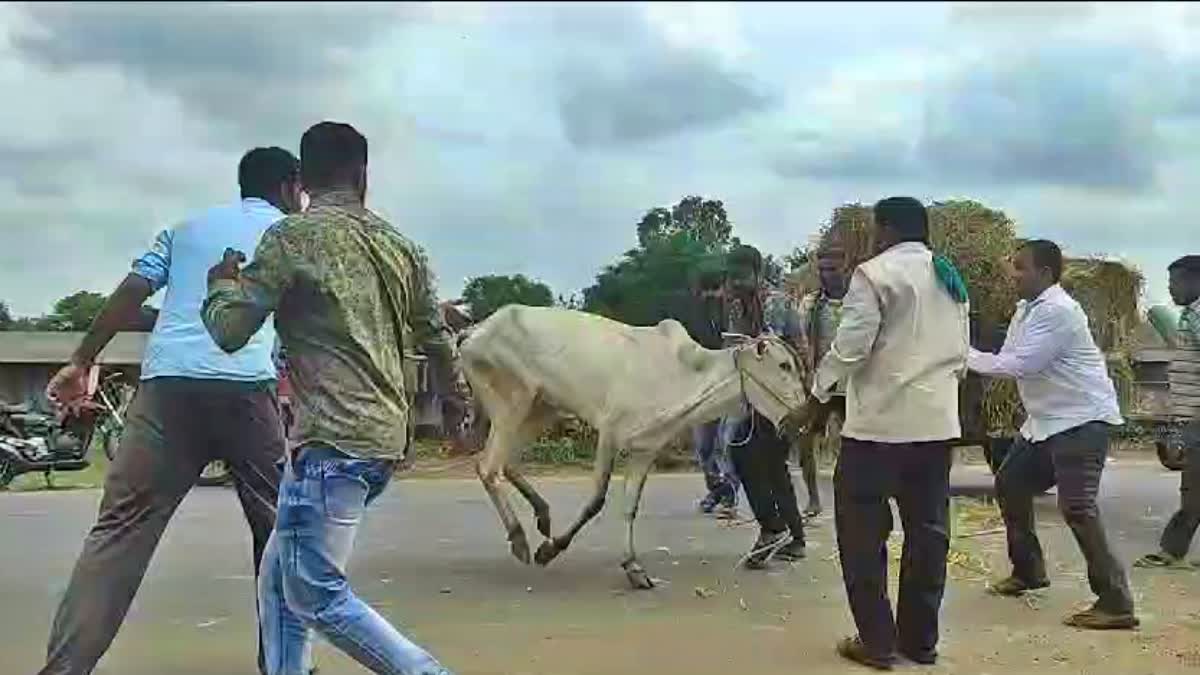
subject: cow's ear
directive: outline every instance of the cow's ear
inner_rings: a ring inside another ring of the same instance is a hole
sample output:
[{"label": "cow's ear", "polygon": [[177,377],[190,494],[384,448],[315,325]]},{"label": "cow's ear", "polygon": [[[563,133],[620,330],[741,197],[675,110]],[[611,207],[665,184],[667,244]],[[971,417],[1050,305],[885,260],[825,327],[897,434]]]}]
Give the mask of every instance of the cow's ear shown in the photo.
[{"label": "cow's ear", "polygon": [[756,345],[756,352],[759,358],[764,356],[766,352],[766,341],[759,341]]}]

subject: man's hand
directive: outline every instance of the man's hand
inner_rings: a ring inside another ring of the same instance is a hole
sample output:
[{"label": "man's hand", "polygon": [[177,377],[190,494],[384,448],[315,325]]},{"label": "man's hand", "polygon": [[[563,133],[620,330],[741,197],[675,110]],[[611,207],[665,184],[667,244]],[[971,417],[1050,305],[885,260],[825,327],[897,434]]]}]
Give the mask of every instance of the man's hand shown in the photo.
[{"label": "man's hand", "polygon": [[221,262],[209,269],[207,276],[208,283],[212,283],[217,280],[237,280],[240,275],[240,265],[246,261],[246,255],[242,252],[228,247],[225,251]]},{"label": "man's hand", "polygon": [[87,400],[88,396],[90,367],[73,363],[62,368],[53,376],[46,389],[46,396],[52,403],[68,410],[76,410]]},{"label": "man's hand", "polygon": [[793,441],[812,431],[811,427],[817,415],[819,404],[815,399],[809,398],[803,406],[790,412],[779,424],[779,433],[786,438]]}]

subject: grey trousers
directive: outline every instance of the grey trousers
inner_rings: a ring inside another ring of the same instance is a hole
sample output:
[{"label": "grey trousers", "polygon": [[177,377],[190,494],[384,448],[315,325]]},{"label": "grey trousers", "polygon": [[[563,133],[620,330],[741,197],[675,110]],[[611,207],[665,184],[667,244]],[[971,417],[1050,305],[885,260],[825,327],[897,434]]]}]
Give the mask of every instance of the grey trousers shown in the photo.
[{"label": "grey trousers", "polygon": [[[108,471],[97,520],[87,537],[54,620],[47,650],[47,661],[39,675],[89,675],[116,636],[147,569],[157,545],[176,508],[195,483],[203,468],[215,458],[228,462],[253,540],[253,564],[256,575],[264,548],[273,529],[281,470],[277,464],[286,449],[274,384],[165,378],[143,381],[130,407],[117,456]],[[259,670],[264,672],[260,645]]]},{"label": "grey trousers", "polygon": [[1194,535],[1200,524],[1200,422],[1192,422],[1184,429],[1183,436],[1185,447],[1185,465],[1181,477],[1180,493],[1181,501],[1179,510],[1171,518],[1162,535],[1160,546],[1162,550],[1176,558],[1183,558],[1188,554]]},{"label": "grey trousers", "polygon": [[1013,444],[996,474],[995,485],[1007,531],[1008,549],[1014,576],[1029,583],[1040,583],[1048,580],[1042,549],[1035,530],[1033,498],[1053,486],[1058,485],[1058,507],[1075,538],[1086,560],[1090,587],[1099,599],[1099,606],[1108,611],[1120,613],[1133,611],[1133,602],[1125,571],[1109,544],[1097,504],[1097,497],[1108,450],[1110,427],[1105,423],[1093,422],[1062,432],[1034,444],[1019,437]]}]

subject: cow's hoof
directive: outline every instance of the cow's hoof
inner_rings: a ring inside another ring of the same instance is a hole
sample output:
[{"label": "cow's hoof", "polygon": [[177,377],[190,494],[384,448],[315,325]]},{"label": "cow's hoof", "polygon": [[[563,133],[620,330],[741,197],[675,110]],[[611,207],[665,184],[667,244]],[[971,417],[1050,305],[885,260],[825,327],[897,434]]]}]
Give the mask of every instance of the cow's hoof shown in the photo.
[{"label": "cow's hoof", "polygon": [[537,550],[534,559],[539,566],[545,566],[559,555],[562,549],[552,540],[548,539],[541,544]]},{"label": "cow's hoof", "polygon": [[531,561],[531,557],[530,548],[524,532],[519,531],[514,533],[510,536],[510,548],[512,555],[524,564],[528,565]]},{"label": "cow's hoof", "polygon": [[638,590],[649,590],[655,588],[654,581],[639,563],[634,562],[625,565],[624,569],[628,579],[633,589]]}]

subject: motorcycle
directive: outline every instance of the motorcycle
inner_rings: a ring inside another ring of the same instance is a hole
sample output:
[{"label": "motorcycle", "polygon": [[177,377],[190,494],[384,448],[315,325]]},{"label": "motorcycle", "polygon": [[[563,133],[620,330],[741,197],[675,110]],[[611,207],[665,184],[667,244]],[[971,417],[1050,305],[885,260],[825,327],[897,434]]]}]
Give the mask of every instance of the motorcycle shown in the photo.
[{"label": "motorcycle", "polygon": [[0,489],[6,489],[17,476],[28,473],[43,473],[48,487],[52,485],[52,474],[57,471],[78,471],[89,467],[87,452],[95,432],[97,419],[107,414],[102,406],[86,406],[77,413],[62,418],[38,412],[25,405],[0,404]]}]

